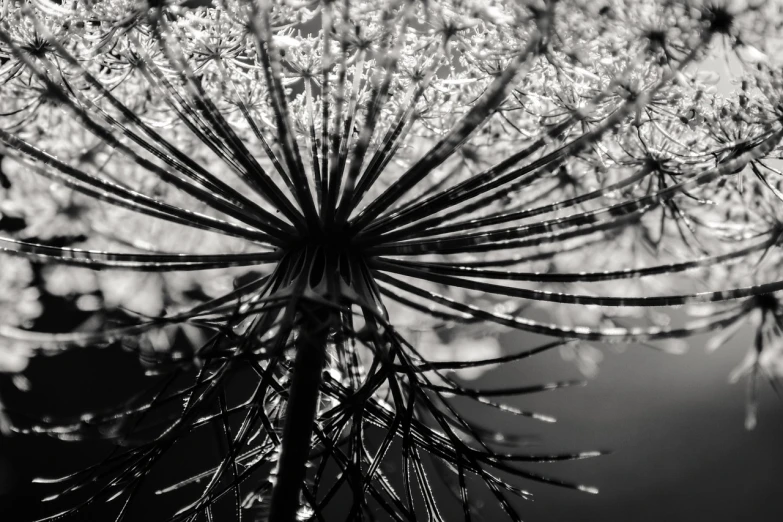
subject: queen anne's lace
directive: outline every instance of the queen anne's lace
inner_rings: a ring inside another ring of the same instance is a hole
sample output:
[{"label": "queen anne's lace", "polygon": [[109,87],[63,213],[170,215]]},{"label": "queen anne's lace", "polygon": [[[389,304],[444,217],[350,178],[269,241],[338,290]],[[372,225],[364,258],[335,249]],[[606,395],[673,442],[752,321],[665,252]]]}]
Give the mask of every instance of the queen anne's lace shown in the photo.
[{"label": "queen anne's lace", "polygon": [[[597,371],[601,343],[644,343],[679,351],[678,339],[710,331],[724,337],[748,322],[758,329],[757,343],[734,377],[749,376],[748,426],[755,424],[756,389],[763,376],[775,384],[783,371],[777,291],[781,290],[780,147],[783,125],[779,6],[775,2],[526,0],[517,2],[476,0],[258,1],[1,0],[0,24],[0,248],[6,253],[0,273],[0,371],[20,372],[32,353],[119,342],[138,353],[152,372],[174,376],[149,402],[63,424],[47,420],[15,428],[71,439],[96,432],[119,442],[131,437],[128,427],[151,415],[144,442],[110,458],[96,497],[132,499],[164,450],[201,426],[215,424],[225,438],[221,460],[203,474],[162,490],[180,489],[205,479],[195,501],[170,520],[210,519],[224,498],[233,497],[236,511],[260,509],[278,522],[322,514],[341,486],[353,491],[353,516],[380,509],[396,520],[414,519],[415,480],[431,520],[441,519],[419,452],[432,454],[470,517],[469,474],[480,479],[514,521],[519,517],[506,495],[529,495],[495,476],[495,472],[594,492],[593,488],[540,476],[519,467],[519,463],[584,458],[598,454],[528,455],[507,449],[515,440],[476,425],[453,409],[463,397],[517,415],[551,422],[551,417],[499,403],[495,397],[556,389],[574,381],[486,390],[463,385],[488,369],[557,347],[588,376]],[[91,318],[68,333],[42,334],[35,329],[41,294],[70,302]],[[556,338],[550,343],[503,355],[496,336],[508,327]],[[386,479],[382,463],[392,459],[394,440],[402,444],[403,488]],[[685,325],[669,307],[719,302]],[[256,390],[240,401],[225,391],[250,373]],[[723,60],[739,72],[734,79],[699,67],[705,61]],[[324,488],[328,462],[339,468],[335,489]],[[173,398],[185,404],[174,416],[166,409]],[[308,452],[318,471],[305,471]],[[0,428],[8,430],[14,419],[1,417]]]}]

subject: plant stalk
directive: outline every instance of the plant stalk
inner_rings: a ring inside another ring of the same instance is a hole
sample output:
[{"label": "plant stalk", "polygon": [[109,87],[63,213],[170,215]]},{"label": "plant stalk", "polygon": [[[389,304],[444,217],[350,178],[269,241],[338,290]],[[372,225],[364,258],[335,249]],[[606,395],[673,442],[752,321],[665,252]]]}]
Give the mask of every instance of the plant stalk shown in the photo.
[{"label": "plant stalk", "polygon": [[322,374],[326,359],[326,348],[330,326],[330,312],[322,308],[318,310],[308,310],[303,316],[303,326],[295,343],[296,354],[290,386],[277,473],[277,479],[272,492],[269,522],[296,522],[300,505],[300,494],[306,478],[307,463],[311,449],[311,442],[314,422],[317,414],[322,380]]}]

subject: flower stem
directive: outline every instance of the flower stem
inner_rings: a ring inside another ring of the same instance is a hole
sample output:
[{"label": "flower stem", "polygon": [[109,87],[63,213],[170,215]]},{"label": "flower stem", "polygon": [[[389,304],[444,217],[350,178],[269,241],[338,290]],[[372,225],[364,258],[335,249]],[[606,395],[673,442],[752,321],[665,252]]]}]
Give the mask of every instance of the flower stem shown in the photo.
[{"label": "flower stem", "polygon": [[269,520],[275,522],[293,522],[297,520],[297,513],[300,507],[300,493],[305,481],[307,463],[310,451],[314,422],[317,414],[323,370],[326,358],[326,350],[331,314],[322,308],[318,310],[307,310],[303,315],[303,325],[295,344],[296,354],[290,386],[277,473],[277,479],[272,492]]}]

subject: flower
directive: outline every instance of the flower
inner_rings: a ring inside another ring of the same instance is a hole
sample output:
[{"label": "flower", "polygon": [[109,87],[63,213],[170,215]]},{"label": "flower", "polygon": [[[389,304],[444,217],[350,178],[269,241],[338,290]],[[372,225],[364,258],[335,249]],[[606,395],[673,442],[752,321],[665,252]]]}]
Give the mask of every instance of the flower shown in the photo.
[{"label": "flower", "polygon": [[725,328],[707,341],[706,347],[708,351],[713,351],[727,344],[745,325],[749,325],[756,330],[754,343],[742,362],[732,371],[729,377],[730,382],[734,383],[745,377],[747,381],[747,394],[745,427],[749,430],[756,428],[757,420],[759,378],[766,378],[774,389],[777,390],[778,382],[783,373],[783,329],[781,329],[782,312],[778,294],[767,294],[748,299],[740,304],[729,307],[722,307],[711,310],[699,310],[700,314],[725,315],[732,312],[734,319]]},{"label": "flower", "polygon": [[[180,2],[8,2],[0,20],[0,147],[12,163],[4,196],[25,214],[25,226],[0,240],[1,247],[24,263],[56,265],[41,271],[43,289],[75,299],[91,317],[78,331],[54,334],[31,331],[23,322],[0,329],[11,371],[23,367],[18,354],[87,345],[120,345],[137,352],[154,373],[167,373],[149,401],[64,422],[47,419],[14,429],[76,440],[96,433],[125,447],[105,460],[93,498],[132,501],[164,451],[205,425],[218,428],[222,456],[201,475],[185,478],[160,493],[208,482],[172,520],[211,517],[223,498],[232,497],[235,513],[256,507],[266,519],[285,522],[323,514],[342,487],[352,490],[351,518],[377,507],[396,520],[410,520],[420,499],[432,520],[441,518],[421,453],[429,453],[456,490],[467,520],[472,510],[468,474],[495,496],[512,521],[520,517],[507,495],[529,494],[499,474],[596,493],[594,488],[529,472],[520,463],[583,459],[601,452],[543,455],[506,449],[514,439],[471,422],[454,406],[461,398],[517,416],[552,422],[552,417],[496,401],[500,395],[522,395],[573,386],[574,380],[485,389],[463,382],[493,367],[557,348],[592,375],[602,352],[581,342],[633,343],[664,342],[723,328],[743,317],[744,307],[678,327],[656,308],[740,298],[757,300],[782,285],[772,274],[762,283],[735,289],[725,266],[776,252],[781,230],[770,199],[779,197],[763,159],[777,154],[783,129],[773,73],[759,73],[758,88],[768,98],[727,132],[713,114],[721,101],[689,69],[718,37],[737,45],[765,13],[753,7],[691,6],[674,2],[613,2],[608,11],[578,0],[517,2],[408,1],[316,2],[224,1],[196,8]],[[506,327],[555,338],[548,343],[501,355],[496,336]],[[748,167],[756,174],[753,198],[724,180]],[[387,479],[382,465],[396,456],[402,460],[403,488]],[[72,490],[91,485],[92,475],[76,473]],[[680,123],[683,109],[707,116]],[[706,274],[707,292],[689,273]],[[650,18],[654,28],[628,22]],[[326,493],[327,470],[337,470]],[[536,307],[550,314],[540,321]]]}]

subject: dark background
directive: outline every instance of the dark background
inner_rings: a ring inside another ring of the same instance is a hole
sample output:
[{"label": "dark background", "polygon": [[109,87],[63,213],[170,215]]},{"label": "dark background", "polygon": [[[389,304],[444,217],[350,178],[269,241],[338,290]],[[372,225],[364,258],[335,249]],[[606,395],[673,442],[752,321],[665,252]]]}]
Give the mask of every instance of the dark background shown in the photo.
[{"label": "dark background", "polygon": [[[599,487],[602,493],[593,495],[536,484],[522,484],[535,494],[533,502],[519,503],[526,521],[780,521],[783,513],[783,404],[766,382],[762,383],[758,428],[748,433],[744,428],[745,384],[727,385],[727,374],[742,360],[751,340],[749,330],[714,354],[704,353],[703,338],[693,340],[687,355],[671,355],[632,345],[623,354],[608,348],[598,376],[584,388],[570,388],[511,400],[511,404],[556,416],[559,422],[553,425],[477,409],[484,423],[513,432],[529,434],[539,441],[533,452],[611,449],[613,454],[583,461],[529,466],[546,474]],[[7,376],[2,378],[3,398],[9,408],[21,408],[32,413],[77,414],[85,409],[106,407],[144,386],[143,372],[134,355],[111,349],[84,349],[64,355],[33,360],[27,374],[33,388],[26,393],[13,389]],[[16,436],[0,439],[0,521],[27,520],[56,512],[57,506],[41,505],[38,499],[53,492],[52,487],[30,484],[32,477],[65,474],[96,461],[108,448],[95,443],[61,442],[42,436]],[[538,383],[578,376],[576,370],[555,351],[488,372],[476,385],[500,386],[504,383]],[[503,347],[516,351],[533,342],[522,334],[510,333],[503,336]],[[186,448],[168,460],[169,467],[191,466],[196,459]],[[138,505],[128,520],[157,520],[153,513]],[[487,507],[485,520],[496,520],[499,515],[490,496],[484,495]],[[459,519],[459,511],[444,511],[446,521]],[[98,514],[79,520],[104,520]]]}]

